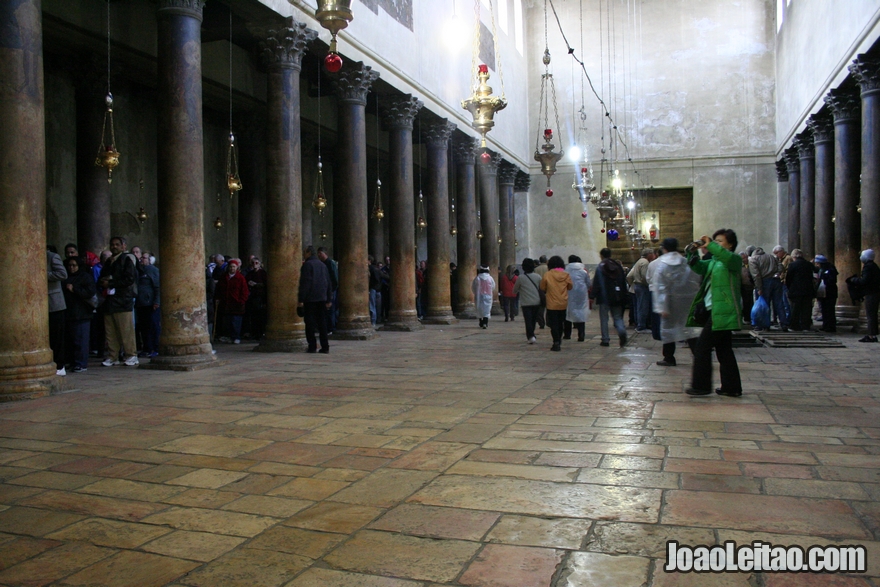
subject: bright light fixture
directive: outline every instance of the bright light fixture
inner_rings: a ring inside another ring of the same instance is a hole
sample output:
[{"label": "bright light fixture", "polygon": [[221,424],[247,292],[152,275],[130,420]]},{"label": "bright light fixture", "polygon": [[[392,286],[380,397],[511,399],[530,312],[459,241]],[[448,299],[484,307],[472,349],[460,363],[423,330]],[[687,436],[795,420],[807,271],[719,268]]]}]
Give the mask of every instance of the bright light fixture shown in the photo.
[{"label": "bright light fixture", "polygon": [[632,210],[636,207],[636,203],[633,200],[629,200],[626,205],[628,209]]},{"label": "bright light fixture", "polygon": [[581,158],[582,154],[581,149],[575,145],[569,149],[568,153],[570,160],[574,162],[578,162]]}]

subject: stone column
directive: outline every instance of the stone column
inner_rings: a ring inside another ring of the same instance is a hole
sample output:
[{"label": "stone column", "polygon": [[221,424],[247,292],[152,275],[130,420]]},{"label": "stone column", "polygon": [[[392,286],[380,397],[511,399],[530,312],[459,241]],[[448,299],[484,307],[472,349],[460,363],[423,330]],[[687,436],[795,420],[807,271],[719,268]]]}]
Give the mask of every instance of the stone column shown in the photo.
[{"label": "stone column", "polygon": [[471,286],[477,272],[477,240],[475,166],[475,157],[479,144],[478,140],[468,137],[453,141],[453,150],[454,160],[457,167],[456,182],[457,208],[456,212],[457,234],[457,299],[452,301],[456,317],[460,319],[472,319],[477,316]]},{"label": "stone column", "polygon": [[0,332],[0,402],[41,397],[61,389],[61,379],[54,374],[56,369],[49,343],[46,265],[46,153],[45,148],[42,19],[40,0],[26,0],[17,2],[0,1],[0,21],[3,25],[4,40],[0,45],[0,144],[0,257],[8,280],[0,290],[0,303],[4,309],[4,324]]},{"label": "stone column", "polygon": [[480,262],[483,266],[487,266],[496,284],[496,288],[491,311],[492,315],[502,315],[502,311],[498,297],[498,287],[500,276],[498,267],[500,262],[498,238],[498,194],[497,173],[501,158],[499,154],[490,152],[491,156],[488,162],[483,162],[481,156],[477,165],[479,179],[481,228],[483,235],[480,245]]},{"label": "stone column", "polygon": [[264,210],[266,193],[265,188],[265,150],[266,122],[264,117],[255,113],[241,117],[240,131],[235,135],[240,147],[238,151],[243,189],[237,193],[239,214],[238,233],[238,250],[244,265],[249,255],[255,255],[265,262],[263,244]]},{"label": "stone column", "polygon": [[800,248],[800,166],[799,155],[796,147],[791,147],[783,151],[789,178],[789,195],[788,208],[789,212],[788,221],[788,237],[787,248],[788,252],[796,248]]},{"label": "stone column", "polygon": [[317,33],[288,17],[281,27],[268,31],[261,43],[262,55],[268,69],[266,159],[267,169],[266,220],[266,262],[270,272],[267,287],[267,318],[265,338],[255,350],[266,352],[291,352],[305,347],[305,333],[303,321],[296,314],[302,246],[302,178],[299,83],[302,58],[307,44],[316,38]]},{"label": "stone column", "polygon": [[[519,171],[516,177],[514,187],[514,193],[524,194],[524,198],[528,199],[528,193],[530,188],[531,178],[528,173]],[[514,224],[514,229],[515,249],[520,248],[516,242],[517,237],[516,232],[516,227]],[[520,230],[528,230],[528,224],[526,223],[520,225]],[[528,207],[527,202],[523,209],[527,211]],[[514,219],[516,219],[516,210],[514,210]],[[528,250],[528,244],[526,241],[526,250]],[[527,239],[527,233],[523,232]],[[519,254],[516,250],[515,255]]]},{"label": "stone column", "polygon": [[804,254],[804,258],[811,260],[815,252],[814,248],[815,244],[815,153],[812,133],[807,129],[795,137],[795,146],[798,152],[800,176],[800,248]]},{"label": "stone column", "polygon": [[176,370],[190,370],[217,365],[209,339],[205,290],[204,211],[204,174],[201,45],[202,0],[159,0],[157,12],[158,22],[157,96],[158,112],[157,153],[159,242],[160,258],[166,260],[162,266],[162,280],[161,329],[159,355],[143,367]]},{"label": "stone column", "polygon": [[353,63],[345,66],[334,78],[333,85],[338,99],[337,143],[336,147],[337,159],[334,187],[334,246],[339,274],[338,302],[340,315],[334,335],[336,339],[367,340],[376,336],[369,316],[368,242],[367,224],[369,215],[366,173],[366,141],[365,110],[367,94],[373,82],[379,77],[379,73],[362,63]]},{"label": "stone column", "polygon": [[391,259],[391,302],[388,319],[384,326],[386,330],[412,331],[421,329],[416,307],[415,254],[415,215],[413,195],[413,162],[412,139],[413,120],[423,104],[417,99],[407,95],[386,100],[383,116],[384,122],[389,134],[389,156],[388,207],[385,214],[390,223],[389,251]]},{"label": "stone column", "polygon": [[500,166],[498,174],[499,196],[499,214],[501,222],[501,229],[500,236],[502,241],[500,247],[500,261],[501,273],[505,272],[508,265],[516,263],[515,236],[514,226],[515,222],[514,189],[517,173],[517,167],[505,161]]},{"label": "stone column", "polygon": [[789,200],[788,194],[789,188],[789,177],[786,163],[784,158],[776,161],[777,187],[777,226],[778,242],[787,244],[789,231],[788,220],[789,210],[788,212]]},{"label": "stone column", "polygon": [[449,180],[448,149],[449,139],[456,125],[445,119],[427,126],[425,135],[427,146],[427,218],[428,258],[427,271],[428,304],[423,322],[429,324],[451,324],[457,322],[452,312],[450,290],[449,208]]},{"label": "stone column", "polygon": [[833,114],[834,132],[834,263],[839,273],[838,280],[838,312],[857,320],[859,307],[854,305],[849,296],[845,281],[847,277],[862,272],[859,257],[861,241],[861,230],[858,212],[861,137],[860,136],[861,102],[857,92],[849,89],[832,89],[825,99]]},{"label": "stone column", "polygon": [[861,249],[873,248],[876,253],[880,253],[880,61],[860,54],[849,68],[860,87],[861,105],[861,185],[860,194],[861,216]]},{"label": "stone column", "polygon": [[96,156],[101,139],[100,134],[106,109],[105,99],[107,94],[106,61],[102,64],[96,54],[86,61],[90,67],[79,67],[75,86],[76,108],[76,197],[77,243],[82,254],[89,250],[98,255],[108,247],[111,234],[110,216],[111,212],[110,184],[106,169],[95,164]]},{"label": "stone column", "polygon": [[834,127],[832,115],[827,110],[823,110],[811,116],[807,123],[814,137],[815,153],[815,253],[824,255],[830,260],[834,260],[834,224],[832,220],[834,216]]}]

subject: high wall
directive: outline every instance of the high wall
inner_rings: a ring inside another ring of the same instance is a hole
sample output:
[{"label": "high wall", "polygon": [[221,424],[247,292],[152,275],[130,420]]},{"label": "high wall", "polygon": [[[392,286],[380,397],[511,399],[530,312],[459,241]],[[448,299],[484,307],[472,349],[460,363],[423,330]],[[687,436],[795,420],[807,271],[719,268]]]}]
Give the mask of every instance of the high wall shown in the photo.
[{"label": "high wall", "polygon": [[[613,2],[614,14],[607,13],[605,2],[554,2],[565,36],[584,64],[619,128],[640,177],[635,177],[622,146],[611,150],[610,130],[596,99],[587,87],[581,99],[581,76],[568,53],[552,13],[549,19],[549,46],[557,90],[564,148],[569,149],[581,124],[576,111],[585,105],[591,159],[598,179],[602,133],[609,153],[623,160],[617,165],[631,187],[693,187],[694,235],[673,235],[683,241],[727,226],[737,231],[741,245],[776,243],[775,114],[775,6],[773,0],[745,0],[737,2],[694,0],[645,0],[639,3]],[[575,166],[567,160],[553,179],[554,197],[545,197],[546,181],[535,163],[532,168],[532,185],[528,198],[521,196],[518,205],[529,207],[529,248],[522,247],[517,256],[579,253],[587,263],[598,262],[598,252],[606,242],[596,210],[590,204],[586,221],[581,216],[584,207],[571,188]],[[543,2],[529,10],[531,139],[535,137],[544,44]],[[581,53],[581,9],[585,39]],[[608,28],[614,36],[609,52]]]}]

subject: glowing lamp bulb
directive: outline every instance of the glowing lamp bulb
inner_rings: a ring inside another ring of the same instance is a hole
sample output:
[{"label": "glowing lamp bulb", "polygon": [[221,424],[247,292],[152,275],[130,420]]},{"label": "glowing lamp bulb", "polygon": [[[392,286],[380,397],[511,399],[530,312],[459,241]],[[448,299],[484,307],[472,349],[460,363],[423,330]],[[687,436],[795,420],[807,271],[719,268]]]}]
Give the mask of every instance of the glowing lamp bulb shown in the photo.
[{"label": "glowing lamp bulb", "polygon": [[615,177],[612,181],[611,183],[613,188],[617,190],[621,189],[622,185],[622,181],[619,177]]},{"label": "glowing lamp bulb", "polygon": [[576,162],[580,160],[582,153],[579,147],[574,146],[569,149],[568,154],[569,157],[572,162]]},{"label": "glowing lamp bulb", "polygon": [[546,196],[548,197],[552,197],[554,192],[553,191],[552,189],[548,188],[545,193]]},{"label": "glowing lamp bulb", "polygon": [[631,200],[627,202],[626,206],[629,210],[633,210],[636,206],[635,202]]},{"label": "glowing lamp bulb", "polygon": [[331,73],[339,72],[343,65],[343,61],[341,57],[336,53],[328,53],[324,59],[324,66],[327,71]]}]

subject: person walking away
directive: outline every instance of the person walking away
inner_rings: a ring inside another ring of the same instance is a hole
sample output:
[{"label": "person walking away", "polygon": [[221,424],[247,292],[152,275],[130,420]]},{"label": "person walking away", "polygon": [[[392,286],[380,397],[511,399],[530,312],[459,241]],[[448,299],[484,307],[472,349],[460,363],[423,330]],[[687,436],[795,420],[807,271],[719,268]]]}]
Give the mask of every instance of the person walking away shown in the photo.
[{"label": "person walking away", "polygon": [[700,332],[699,328],[690,328],[686,326],[691,303],[700,288],[701,278],[688,267],[686,258],[678,252],[678,240],[670,237],[663,240],[661,247],[664,253],[652,265],[649,282],[652,294],[653,311],[661,318],[659,332],[662,345],[663,360],[656,363],[661,366],[673,366],[677,364],[675,357],[676,342],[686,341],[693,352],[696,340]]},{"label": "person walking away", "polygon": [[636,325],[636,331],[640,333],[648,331],[647,327],[651,309],[650,292],[647,282],[646,273],[649,263],[653,260],[654,256],[653,250],[649,249],[644,249],[641,253],[641,257],[633,266],[626,277],[627,284],[631,287],[634,294],[634,304],[633,313],[635,317]]},{"label": "person walking away", "polygon": [[[298,307],[302,309],[305,326],[308,353],[319,353],[329,354],[327,319],[326,315],[332,306],[333,288],[330,271],[325,263],[315,253],[314,247],[310,245],[304,248],[304,260],[301,270],[298,294]],[[318,333],[317,341],[315,334],[316,329]],[[318,350],[318,341],[320,341],[320,350]]]},{"label": "person walking away", "polygon": [[67,308],[67,325],[69,358],[68,362],[72,364],[71,370],[75,373],[87,371],[90,343],[90,324],[98,302],[96,294],[96,284],[89,269],[81,266],[82,260],[77,256],[70,256],[65,261],[68,277],[63,283],[63,291]]},{"label": "person walking away", "polygon": [[568,291],[574,289],[571,277],[564,269],[564,260],[559,256],[552,256],[547,263],[548,270],[543,276],[540,287],[546,293],[547,322],[550,327],[553,341],[550,351],[561,351],[561,346],[563,331],[563,325],[568,305]]},{"label": "person walking away", "polygon": [[803,252],[799,249],[794,249],[791,253],[792,261],[788,267],[785,280],[791,305],[791,321],[790,328],[797,332],[810,330],[812,325],[811,312],[815,293],[814,266],[803,257]]},{"label": "person walking away", "polygon": [[[763,297],[765,301],[773,311],[782,330],[787,332],[789,324],[789,320],[781,276],[782,269],[777,253],[768,254],[759,246],[749,258],[749,271],[755,285],[757,295]],[[779,249],[784,253],[780,246],[773,250]]]},{"label": "person walking away", "polygon": [[382,296],[381,292],[382,282],[382,274],[374,257],[369,254],[368,259],[369,285],[369,309],[371,318],[371,322],[374,326],[381,320],[382,310]]},{"label": "person walking away", "polygon": [[472,283],[472,290],[474,297],[477,315],[480,328],[487,329],[490,315],[494,292],[496,285],[489,272],[489,267],[484,266],[480,266],[476,276]]},{"label": "person walking away", "polygon": [[235,258],[227,260],[227,273],[218,281],[215,291],[215,303],[220,305],[218,315],[222,315],[229,337],[220,337],[221,342],[231,342],[235,344],[240,344],[242,322],[246,309],[246,303],[249,295],[248,286],[244,277],[240,272],[241,260]]},{"label": "person walking away", "polygon": [[[139,362],[137,355],[133,316],[134,304],[137,293],[137,263],[133,254],[126,251],[126,241],[123,237],[117,236],[110,239],[110,248],[111,256],[103,263],[98,286],[102,290],[105,299],[102,305],[104,312],[104,322],[107,341],[108,355],[102,364],[107,367],[116,365],[137,366]],[[119,362],[120,352],[123,352],[123,361]]]},{"label": "person walking away", "polygon": [[[547,258],[545,255],[541,255],[538,260],[538,263],[535,268],[535,274],[542,279],[544,275],[548,270],[547,263]],[[540,312],[537,318],[537,323],[540,329],[544,329],[546,322],[546,306],[542,304]]]},{"label": "person walking away", "polygon": [[575,255],[570,255],[565,270],[570,276],[573,284],[572,289],[569,293],[564,326],[563,339],[571,339],[573,327],[578,331],[578,342],[583,342],[585,338],[585,324],[589,310],[588,305],[588,293],[590,286],[590,280],[588,272],[584,268],[581,258]]},{"label": "person walking away", "polygon": [[[720,367],[721,387],[714,390],[717,394],[732,397],[742,396],[742,384],[732,344],[732,332],[741,329],[741,294],[740,290],[741,258],[733,252],[738,244],[734,230],[721,228],[714,233],[712,239],[705,235],[687,247],[688,263],[694,272],[704,277],[699,292],[692,302],[688,317],[687,327],[703,327],[694,349],[694,359],[691,386],[685,390],[687,394],[696,396],[707,395],[712,392],[712,352],[714,348]],[[701,260],[697,248],[706,248],[713,257],[708,260]],[[705,315],[705,322],[701,324],[700,314]]]},{"label": "person walking away", "polygon": [[823,255],[819,254],[814,259],[814,263],[818,270],[817,296],[819,300],[822,317],[822,331],[832,333],[836,333],[836,305],[838,297],[838,289],[837,282],[838,272],[835,266]]},{"label": "person walking away", "polygon": [[620,347],[624,347],[627,341],[626,326],[623,320],[623,314],[628,295],[623,267],[620,262],[611,258],[611,250],[606,247],[599,252],[602,260],[596,270],[592,292],[592,296],[596,301],[599,308],[600,329],[601,339],[600,346],[610,347],[608,324],[609,313],[612,316],[615,328],[618,334]]},{"label": "person walking away", "polygon": [[880,306],[880,269],[875,262],[875,254],[873,249],[866,249],[860,253],[860,260],[863,264],[862,272],[860,277],[854,276],[847,278],[846,282],[852,286],[860,288],[863,296],[868,330],[866,335],[858,342],[873,343],[878,342],[878,306]]},{"label": "person walking away", "polygon": [[514,292],[514,287],[518,277],[514,273],[516,269],[515,265],[511,264],[507,266],[506,271],[500,278],[500,284],[501,302],[505,317],[505,322],[513,321],[516,315],[516,295]]},{"label": "person walking away", "polygon": [[751,327],[751,312],[754,301],[754,292],[755,288],[749,268],[749,254],[745,251],[740,254],[743,264],[741,271],[741,292],[744,323]]},{"label": "person walking away", "polygon": [[535,261],[526,257],[522,262],[523,274],[514,285],[514,293],[518,295],[525,325],[526,337],[530,345],[536,343],[535,328],[537,319],[542,307],[541,302],[540,287],[541,279],[535,272]]}]

